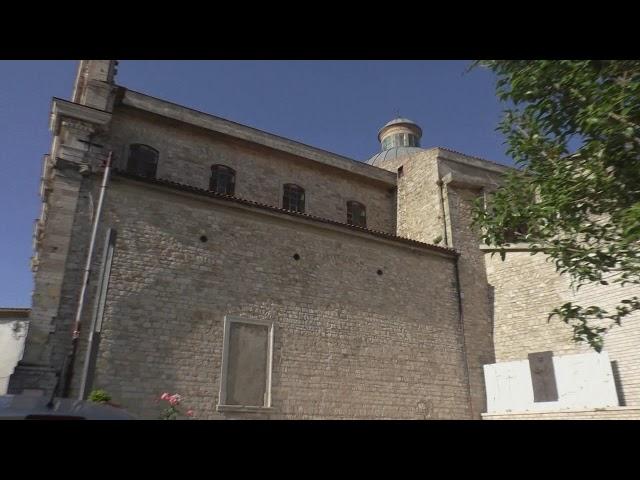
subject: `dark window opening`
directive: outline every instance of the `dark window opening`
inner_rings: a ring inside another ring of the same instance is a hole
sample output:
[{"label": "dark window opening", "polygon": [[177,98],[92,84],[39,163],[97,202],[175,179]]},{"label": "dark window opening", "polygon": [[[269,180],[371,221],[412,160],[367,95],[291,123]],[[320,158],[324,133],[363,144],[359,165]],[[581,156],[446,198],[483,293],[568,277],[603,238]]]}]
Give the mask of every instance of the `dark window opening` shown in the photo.
[{"label": "dark window opening", "polygon": [[283,201],[283,209],[304,213],[305,211],[305,193],[304,189],[294,184],[284,184]]},{"label": "dark window opening", "polygon": [[517,227],[510,229],[505,230],[504,234],[504,238],[506,243],[517,243],[525,241],[525,237],[528,233],[528,225],[525,223],[520,223]]},{"label": "dark window opening", "polygon": [[221,194],[233,196],[235,192],[235,172],[232,168],[222,165],[213,165],[211,168],[211,173],[209,190],[219,194]]},{"label": "dark window opening", "polygon": [[347,201],[347,222],[349,225],[353,225],[361,227],[366,228],[366,209],[364,205],[358,202],[354,201]]},{"label": "dark window opening", "polygon": [[129,155],[127,165],[127,172],[141,176],[155,178],[156,174],[159,152],[153,148],[149,146],[141,144],[130,144]]}]

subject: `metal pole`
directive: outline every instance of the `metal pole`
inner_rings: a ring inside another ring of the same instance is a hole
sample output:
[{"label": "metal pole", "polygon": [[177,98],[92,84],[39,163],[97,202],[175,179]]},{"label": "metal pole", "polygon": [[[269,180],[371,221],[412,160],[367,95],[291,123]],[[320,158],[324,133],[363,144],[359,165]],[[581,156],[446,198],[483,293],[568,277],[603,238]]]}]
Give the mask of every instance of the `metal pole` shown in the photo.
[{"label": "metal pole", "polygon": [[88,342],[80,385],[79,400],[83,400],[87,398],[91,390],[93,383],[93,377],[96,359],[101,337],[101,329],[107,292],[117,233],[115,229],[109,228],[106,235],[103,251],[103,256],[94,304],[92,319],[88,337]]},{"label": "metal pole", "polygon": [[68,397],[73,373],[73,366],[77,350],[77,345],[80,333],[82,317],[87,287],[90,279],[92,257],[96,241],[97,232],[103,206],[108,181],[110,174],[112,159],[112,152],[109,152],[106,163],[101,186],[100,193],[91,235],[80,295],[76,312],[72,337],[71,350],[68,358],[67,367],[62,390],[62,397]]}]

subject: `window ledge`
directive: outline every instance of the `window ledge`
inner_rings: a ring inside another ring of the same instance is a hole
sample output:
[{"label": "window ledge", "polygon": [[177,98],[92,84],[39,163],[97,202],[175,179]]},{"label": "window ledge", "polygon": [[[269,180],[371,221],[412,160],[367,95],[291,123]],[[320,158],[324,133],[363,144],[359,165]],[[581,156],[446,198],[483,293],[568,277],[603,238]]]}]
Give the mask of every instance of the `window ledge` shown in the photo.
[{"label": "window ledge", "polygon": [[235,412],[242,413],[240,412],[251,413],[269,413],[274,411],[273,407],[255,406],[229,405],[222,405],[218,404],[216,408],[217,412]]},{"label": "window ledge", "polygon": [[516,252],[530,251],[532,250],[528,243],[517,243],[507,246],[500,247],[494,246],[488,246],[483,244],[479,246],[480,251],[490,252],[499,251],[503,249],[508,252],[509,251],[518,251]]}]

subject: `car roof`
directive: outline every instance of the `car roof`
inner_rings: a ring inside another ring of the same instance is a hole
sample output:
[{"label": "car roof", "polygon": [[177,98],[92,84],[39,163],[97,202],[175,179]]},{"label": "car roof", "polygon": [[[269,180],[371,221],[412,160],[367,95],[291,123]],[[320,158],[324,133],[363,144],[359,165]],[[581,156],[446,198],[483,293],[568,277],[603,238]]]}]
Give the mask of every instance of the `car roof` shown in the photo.
[{"label": "car roof", "polygon": [[110,405],[68,398],[54,398],[49,406],[49,397],[21,395],[5,395],[0,397],[0,419],[76,419],[99,420],[133,420],[138,418],[124,409],[116,408]]}]

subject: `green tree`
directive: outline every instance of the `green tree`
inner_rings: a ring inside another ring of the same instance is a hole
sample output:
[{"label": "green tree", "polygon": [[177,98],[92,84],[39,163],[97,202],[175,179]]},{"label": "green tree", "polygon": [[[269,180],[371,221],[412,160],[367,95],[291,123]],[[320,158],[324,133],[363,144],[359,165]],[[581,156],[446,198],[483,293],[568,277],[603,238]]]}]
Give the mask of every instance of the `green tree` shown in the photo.
[{"label": "green tree", "polygon": [[[640,61],[543,61],[476,61],[472,67],[487,67],[497,75],[497,96],[508,105],[498,128],[506,136],[507,153],[515,160],[518,170],[507,176],[504,185],[491,197],[488,209],[478,203],[475,213],[475,225],[481,228],[484,244],[505,247],[515,234],[517,241],[528,243],[534,254],[546,254],[560,273],[569,276],[573,288],[594,284],[640,284]],[[555,316],[573,327],[574,341],[587,341],[597,352],[603,348],[603,334],[632,312],[640,309],[640,300],[634,296],[623,300],[611,311],[596,305],[582,306],[569,302],[550,311],[549,320]],[[499,248],[500,255],[505,258],[505,248]]]}]

